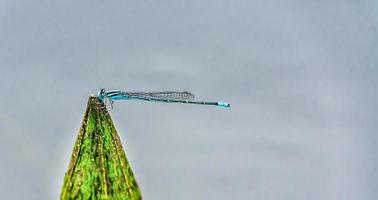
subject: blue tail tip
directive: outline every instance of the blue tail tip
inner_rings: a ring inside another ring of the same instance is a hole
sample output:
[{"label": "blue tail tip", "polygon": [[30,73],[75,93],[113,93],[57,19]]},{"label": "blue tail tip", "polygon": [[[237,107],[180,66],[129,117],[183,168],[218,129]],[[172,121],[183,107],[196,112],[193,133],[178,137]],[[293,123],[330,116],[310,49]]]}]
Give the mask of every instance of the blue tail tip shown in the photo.
[{"label": "blue tail tip", "polygon": [[217,102],[217,106],[228,108],[230,107],[230,104],[225,102]]}]

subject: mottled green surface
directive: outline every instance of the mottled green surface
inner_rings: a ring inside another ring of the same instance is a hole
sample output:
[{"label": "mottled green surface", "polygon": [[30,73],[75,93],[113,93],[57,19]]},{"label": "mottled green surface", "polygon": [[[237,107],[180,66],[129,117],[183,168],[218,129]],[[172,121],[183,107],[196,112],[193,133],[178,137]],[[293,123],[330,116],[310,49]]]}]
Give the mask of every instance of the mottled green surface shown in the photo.
[{"label": "mottled green surface", "polygon": [[87,109],[73,151],[70,164],[65,176],[64,182],[61,194],[61,199],[111,199],[138,200],[142,199],[140,191],[130,166],[128,162],[119,137],[109,114],[105,108],[103,103],[94,97],[90,97],[88,103]]}]

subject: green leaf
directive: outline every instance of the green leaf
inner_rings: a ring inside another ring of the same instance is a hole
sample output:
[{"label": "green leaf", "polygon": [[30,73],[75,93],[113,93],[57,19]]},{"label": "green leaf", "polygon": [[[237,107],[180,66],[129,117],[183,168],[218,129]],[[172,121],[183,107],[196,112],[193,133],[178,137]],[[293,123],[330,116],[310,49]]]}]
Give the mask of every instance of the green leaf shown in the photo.
[{"label": "green leaf", "polygon": [[65,175],[61,196],[61,200],[76,199],[80,199],[84,200],[91,199],[105,199],[142,200],[141,193],[128,161],[119,136],[117,132],[110,116],[103,103],[95,97],[90,97],[81,127],[73,150],[69,167]]}]

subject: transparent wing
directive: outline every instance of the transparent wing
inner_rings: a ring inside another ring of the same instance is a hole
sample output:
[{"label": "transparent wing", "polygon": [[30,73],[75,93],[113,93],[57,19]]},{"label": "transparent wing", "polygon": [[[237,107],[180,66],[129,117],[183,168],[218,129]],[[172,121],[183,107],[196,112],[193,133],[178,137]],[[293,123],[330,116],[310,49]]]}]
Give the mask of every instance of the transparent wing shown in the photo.
[{"label": "transparent wing", "polygon": [[161,92],[127,92],[123,93],[125,94],[132,98],[132,97],[145,98],[159,99],[178,100],[186,100],[191,101],[189,100],[194,100],[194,95],[191,93],[184,91],[186,92],[184,92],[165,91]]},{"label": "transparent wing", "polygon": [[107,98],[106,97],[103,101],[104,104],[107,109],[108,110],[112,110],[113,108],[113,101],[111,99]]}]

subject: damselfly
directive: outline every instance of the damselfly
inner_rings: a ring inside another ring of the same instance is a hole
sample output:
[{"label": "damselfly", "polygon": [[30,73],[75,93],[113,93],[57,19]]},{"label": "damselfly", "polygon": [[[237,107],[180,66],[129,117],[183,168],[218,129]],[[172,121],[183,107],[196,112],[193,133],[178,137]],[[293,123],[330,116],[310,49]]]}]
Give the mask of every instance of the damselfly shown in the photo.
[{"label": "damselfly", "polygon": [[186,92],[165,91],[161,92],[125,92],[118,90],[106,91],[105,89],[101,89],[97,94],[98,99],[104,102],[109,100],[111,107],[115,100],[138,100],[158,102],[169,103],[181,103],[192,104],[209,105],[213,105],[226,108],[230,107],[230,104],[225,102],[216,102],[198,101],[194,101],[194,94],[184,91]]}]

